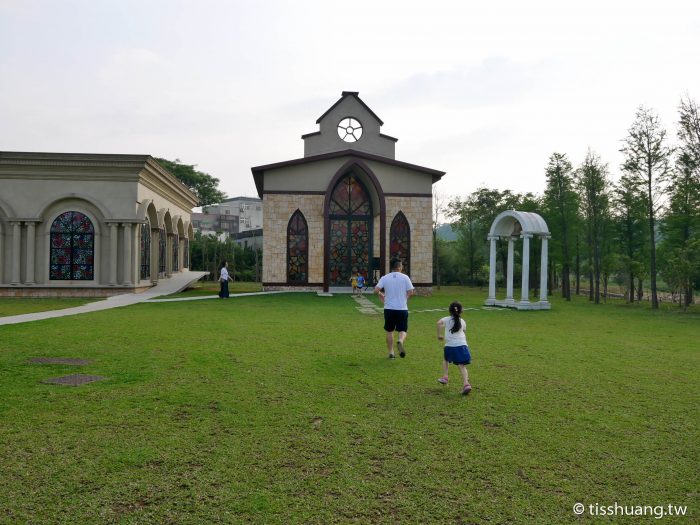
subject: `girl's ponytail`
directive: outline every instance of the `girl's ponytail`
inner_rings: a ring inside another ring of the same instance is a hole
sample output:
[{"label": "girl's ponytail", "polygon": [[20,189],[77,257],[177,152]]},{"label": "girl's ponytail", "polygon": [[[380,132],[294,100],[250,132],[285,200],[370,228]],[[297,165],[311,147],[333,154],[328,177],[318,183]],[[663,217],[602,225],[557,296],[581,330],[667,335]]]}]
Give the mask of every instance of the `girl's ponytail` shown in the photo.
[{"label": "girl's ponytail", "polygon": [[453,322],[453,326],[450,330],[451,333],[455,333],[459,332],[462,328],[461,320],[461,316],[463,308],[460,302],[455,301],[450,304],[449,308],[449,312],[452,317]]}]

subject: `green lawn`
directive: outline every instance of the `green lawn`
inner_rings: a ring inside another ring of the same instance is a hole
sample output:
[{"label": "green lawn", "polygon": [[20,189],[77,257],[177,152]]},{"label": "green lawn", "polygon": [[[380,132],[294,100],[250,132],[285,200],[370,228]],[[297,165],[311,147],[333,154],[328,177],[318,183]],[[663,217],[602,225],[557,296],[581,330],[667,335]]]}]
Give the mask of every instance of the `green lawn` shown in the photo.
[{"label": "green lawn", "polygon": [[76,307],[91,302],[100,300],[103,298],[12,298],[4,297],[0,299],[0,317],[54,310]]},{"label": "green lawn", "polygon": [[[85,315],[0,327],[0,523],[173,523],[463,523],[574,523],[595,521],[574,516],[572,504],[687,505],[691,517],[679,522],[698,523],[700,362],[700,314],[696,307],[687,314],[613,302],[595,307],[580,297],[569,304],[556,300],[552,312],[521,312],[480,309],[484,292],[445,287],[430,298],[413,298],[406,360],[386,360],[381,317],[362,315],[350,296],[318,297],[314,294],[287,294],[195,302],[144,304]],[[456,366],[451,371],[453,385],[439,386],[441,351],[435,338],[435,322],[443,313],[420,311],[445,307],[456,297],[475,309],[464,312],[474,360],[469,369],[474,391],[462,398]],[[41,384],[41,379],[78,372],[108,376],[108,380],[74,388]],[[27,364],[28,357],[85,357],[94,363],[83,367]],[[615,523],[653,522],[653,518],[616,518]]]},{"label": "green lawn", "polygon": [[[212,295],[217,295],[220,289],[220,284],[216,281],[196,281],[190,288],[178,293],[168,295],[167,298],[192,297]],[[259,292],[262,290],[261,283],[257,282],[233,282],[229,283],[229,294]]]}]

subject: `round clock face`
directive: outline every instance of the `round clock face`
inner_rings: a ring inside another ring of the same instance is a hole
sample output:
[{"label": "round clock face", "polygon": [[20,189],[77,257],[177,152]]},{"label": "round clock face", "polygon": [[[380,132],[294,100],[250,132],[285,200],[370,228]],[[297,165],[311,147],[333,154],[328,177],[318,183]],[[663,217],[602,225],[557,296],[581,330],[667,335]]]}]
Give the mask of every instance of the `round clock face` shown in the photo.
[{"label": "round clock face", "polygon": [[341,139],[346,142],[356,142],[362,135],[362,126],[360,122],[354,118],[350,117],[346,117],[339,122],[338,127],[338,134]]}]

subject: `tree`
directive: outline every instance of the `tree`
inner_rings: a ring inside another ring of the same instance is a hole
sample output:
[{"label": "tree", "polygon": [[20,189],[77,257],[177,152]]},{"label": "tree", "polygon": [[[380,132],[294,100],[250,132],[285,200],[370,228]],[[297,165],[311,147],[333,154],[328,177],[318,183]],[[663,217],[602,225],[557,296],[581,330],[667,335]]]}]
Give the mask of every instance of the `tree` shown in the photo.
[{"label": "tree", "polygon": [[550,157],[546,170],[547,183],[543,201],[544,212],[549,226],[552,231],[552,242],[553,254],[558,254],[562,267],[562,295],[567,301],[571,301],[570,278],[570,241],[573,229],[575,227],[577,207],[577,196],[573,189],[572,166],[566,155],[554,152]]},{"label": "tree", "polygon": [[582,164],[576,173],[576,183],[581,195],[581,210],[589,248],[589,263],[590,285],[589,296],[597,305],[600,301],[600,287],[602,263],[604,256],[606,225],[609,209],[609,186],[607,165],[603,163],[600,158],[589,149]]},{"label": "tree", "polygon": [[667,180],[669,172],[669,160],[673,151],[665,143],[666,132],[662,127],[658,116],[651,110],[641,106],[637,111],[635,120],[628,131],[628,135],[623,141],[624,145],[620,151],[626,156],[621,169],[630,176],[632,180],[644,188],[645,193],[650,253],[651,304],[653,309],[658,309],[656,253],[656,219],[660,206],[660,199],[663,193],[663,187]]},{"label": "tree", "polygon": [[637,183],[627,175],[623,175],[614,189],[614,202],[617,230],[615,235],[618,248],[620,267],[622,271],[621,281],[626,284],[628,293],[627,298],[630,303],[635,301],[635,278],[641,276],[644,271],[644,265],[642,261],[642,255],[644,251],[644,219],[645,213],[644,196]]},{"label": "tree", "polygon": [[202,172],[196,170],[196,165],[188,165],[184,164],[178,159],[172,161],[156,157],[156,161],[169,171],[189,188],[192,192],[196,194],[199,200],[199,205],[203,206],[222,202],[226,198],[226,194],[222,192],[218,189],[219,179]]},{"label": "tree", "polygon": [[440,257],[440,244],[437,233],[441,218],[446,210],[445,203],[445,198],[441,191],[436,189],[433,193],[433,227],[432,231],[433,235],[433,263],[435,270],[435,278],[438,290],[441,288]]},{"label": "tree", "polygon": [[668,190],[668,208],[660,227],[663,236],[659,247],[661,271],[667,284],[675,291],[679,293],[679,303],[684,309],[693,302],[693,285],[700,277],[700,180],[695,176],[698,166],[685,148],[677,158],[676,168],[671,174]]},{"label": "tree", "polygon": [[679,121],[678,138],[680,142],[680,152],[685,155],[688,160],[693,167],[692,171],[697,180],[700,182],[700,114],[697,104],[688,97],[685,100],[681,99],[679,110],[680,117]]}]

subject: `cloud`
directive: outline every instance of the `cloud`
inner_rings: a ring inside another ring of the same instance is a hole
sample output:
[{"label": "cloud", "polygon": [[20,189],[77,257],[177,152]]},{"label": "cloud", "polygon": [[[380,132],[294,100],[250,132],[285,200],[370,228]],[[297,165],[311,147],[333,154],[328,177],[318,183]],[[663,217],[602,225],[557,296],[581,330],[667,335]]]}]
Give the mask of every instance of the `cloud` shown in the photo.
[{"label": "cloud", "polygon": [[423,73],[409,77],[390,88],[381,97],[383,105],[403,105],[407,103],[427,103],[445,105],[453,105],[461,107],[483,107],[515,101],[524,97],[549,77],[552,64],[542,61],[530,65],[499,57],[491,57],[475,66],[462,66],[433,73]]}]

